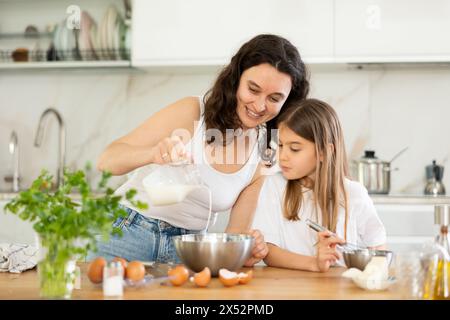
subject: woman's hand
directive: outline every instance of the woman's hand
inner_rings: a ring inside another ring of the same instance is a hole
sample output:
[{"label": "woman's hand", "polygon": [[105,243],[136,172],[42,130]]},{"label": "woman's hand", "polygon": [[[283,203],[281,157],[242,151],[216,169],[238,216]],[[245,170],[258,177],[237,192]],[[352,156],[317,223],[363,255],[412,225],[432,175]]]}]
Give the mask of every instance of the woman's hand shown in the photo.
[{"label": "woman's hand", "polygon": [[255,241],[252,250],[252,257],[247,260],[243,266],[250,267],[257,263],[266,257],[269,251],[268,247],[261,232],[258,230],[251,230],[247,233],[254,237]]},{"label": "woman's hand", "polygon": [[176,162],[183,159],[189,158],[185,146],[182,141],[180,137],[176,136],[171,136],[173,137],[163,139],[155,146],[151,150],[151,155],[152,163],[159,164],[164,164]]},{"label": "woman's hand", "polygon": [[340,259],[340,254],[336,249],[336,245],[345,243],[345,241],[335,236],[329,231],[325,231],[323,232],[319,232],[318,235],[319,240],[317,246],[317,254],[316,258],[317,266],[320,272],[324,272],[328,271],[331,266],[336,263],[336,261]]}]

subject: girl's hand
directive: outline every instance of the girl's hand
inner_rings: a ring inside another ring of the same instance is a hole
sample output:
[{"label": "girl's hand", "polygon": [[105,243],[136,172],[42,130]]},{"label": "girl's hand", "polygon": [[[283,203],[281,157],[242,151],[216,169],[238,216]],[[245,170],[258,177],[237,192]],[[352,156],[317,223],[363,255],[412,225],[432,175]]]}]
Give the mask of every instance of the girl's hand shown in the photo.
[{"label": "girl's hand", "polygon": [[336,263],[336,261],[340,259],[340,254],[336,249],[336,245],[345,243],[345,241],[335,236],[329,231],[326,231],[318,233],[319,240],[317,246],[317,266],[320,272],[324,272],[328,271],[331,266]]},{"label": "girl's hand", "polygon": [[173,137],[163,139],[155,146],[151,149],[151,155],[152,163],[159,164],[164,164],[176,162],[184,159],[188,158],[186,149],[180,137],[176,136],[171,136]]},{"label": "girl's hand", "polygon": [[248,234],[254,237],[255,241],[254,240],[254,245],[252,249],[252,257],[247,260],[244,265],[248,267],[250,267],[257,263],[266,257],[269,251],[268,247],[261,232],[258,230],[251,230]]}]

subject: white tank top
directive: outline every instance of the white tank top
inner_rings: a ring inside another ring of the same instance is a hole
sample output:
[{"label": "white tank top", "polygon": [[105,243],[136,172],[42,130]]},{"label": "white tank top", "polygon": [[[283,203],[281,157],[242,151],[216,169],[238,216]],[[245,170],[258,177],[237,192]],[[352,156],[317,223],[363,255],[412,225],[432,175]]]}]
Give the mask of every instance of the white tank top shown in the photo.
[{"label": "white tank top", "polygon": [[[204,108],[203,99],[199,96],[200,108],[200,119],[194,133],[193,137],[185,147],[192,155],[194,164],[196,164],[201,177],[206,185],[210,188],[212,195],[212,213],[226,211],[233,206],[242,190],[250,183],[254,175],[260,160],[258,149],[258,143],[253,143],[253,148],[246,163],[236,172],[232,173],[223,173],[213,168],[205,159],[204,155],[205,137]],[[155,164],[150,164],[137,169],[133,173],[129,180],[116,190],[115,194],[120,195],[124,195],[128,190],[133,188],[137,190],[137,194],[134,200],[140,200],[149,204],[148,210],[140,210],[131,205],[128,201],[122,199],[121,204],[133,209],[145,216],[165,221],[175,226],[191,230],[201,230],[206,227],[209,213],[209,195],[206,189],[200,189],[190,192],[183,202],[171,205],[163,206],[152,206],[149,198],[142,184],[143,179],[155,168]],[[256,138],[256,129],[253,136]]]}]

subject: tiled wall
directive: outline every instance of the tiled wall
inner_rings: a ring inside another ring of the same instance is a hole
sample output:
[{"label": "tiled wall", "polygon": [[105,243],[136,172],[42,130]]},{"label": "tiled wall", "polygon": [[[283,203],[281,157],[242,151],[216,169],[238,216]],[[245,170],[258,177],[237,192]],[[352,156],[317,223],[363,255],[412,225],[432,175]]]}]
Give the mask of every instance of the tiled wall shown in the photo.
[{"label": "tiled wall", "polygon": [[[0,78],[0,190],[8,187],[3,181],[3,176],[11,171],[12,167],[8,147],[9,138],[12,130],[16,130],[19,135],[22,183],[25,187],[36,177],[42,167],[53,171],[57,169],[57,131],[56,120],[52,122],[42,147],[34,148],[33,143],[40,114],[50,105],[60,111],[66,123],[67,133],[67,165],[82,168],[87,161],[95,162],[102,149],[113,140],[128,132],[156,111],[179,98],[189,95],[202,95],[211,85],[217,72],[215,68],[191,69],[180,70],[132,71],[94,70],[88,71],[72,70],[45,72],[1,72]],[[312,90],[310,96],[325,100],[336,108],[343,124],[349,158],[356,158],[362,155],[364,148],[374,148],[380,158],[387,160],[404,147],[409,146],[409,150],[392,164],[400,169],[393,173],[391,193],[421,194],[425,181],[425,167],[433,159],[444,165],[448,165],[450,126],[446,125],[450,117],[450,67],[414,66],[406,67],[379,67],[360,70],[348,67],[312,67]],[[450,189],[450,175],[446,170],[444,176],[444,184]],[[114,179],[113,184],[119,184],[123,177]]]}]

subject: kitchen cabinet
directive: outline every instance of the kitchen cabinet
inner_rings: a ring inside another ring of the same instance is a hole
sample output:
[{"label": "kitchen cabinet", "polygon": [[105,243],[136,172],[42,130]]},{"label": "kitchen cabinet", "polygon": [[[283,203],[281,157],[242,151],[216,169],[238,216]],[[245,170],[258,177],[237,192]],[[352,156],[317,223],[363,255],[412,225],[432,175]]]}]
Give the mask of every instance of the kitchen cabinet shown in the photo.
[{"label": "kitchen cabinet", "polygon": [[336,61],[355,62],[417,62],[450,61],[450,38],[447,31],[450,30],[450,2],[446,0],[436,0],[431,2],[424,0],[335,0],[335,55]]},{"label": "kitchen cabinet", "polygon": [[127,26],[132,25],[131,41],[127,41],[127,53],[131,47],[131,59],[103,59],[92,61],[45,61],[22,63],[12,63],[11,54],[16,47],[35,48],[35,39],[19,39],[21,44],[10,36],[22,35],[27,25],[36,25],[41,33],[41,46],[35,56],[41,57],[53,37],[51,32],[44,32],[52,24],[60,22],[71,13],[67,11],[71,4],[89,12],[100,28],[108,6],[114,4],[125,17],[123,1],[115,0],[90,1],[86,0],[60,0],[56,5],[54,0],[24,1],[0,0],[0,69],[79,68],[120,68],[154,66],[190,66],[209,65],[218,66],[228,63],[231,57],[244,42],[259,33],[272,33],[284,36],[296,45],[304,59],[308,64],[323,63],[443,62],[450,62],[450,38],[445,34],[450,28],[450,2],[446,0],[436,0],[431,3],[425,0],[278,0],[217,1],[199,0],[184,1],[180,0],[155,1],[133,0],[132,19],[126,19]]},{"label": "kitchen cabinet", "polygon": [[430,204],[406,204],[396,203],[398,204],[375,203],[376,210],[386,229],[387,237],[387,244],[389,248],[395,252],[415,250],[420,250],[423,244],[432,242],[434,238],[439,232],[439,226],[434,224],[434,205]]},{"label": "kitchen cabinet", "polygon": [[309,0],[254,0],[240,1],[236,0],[222,1],[194,0],[189,1],[177,0],[158,1],[136,0],[133,3],[132,30],[132,66],[188,65],[217,65],[226,64],[241,45],[255,35],[262,33],[272,33],[284,36],[296,45],[306,62],[317,62],[331,60],[333,55],[333,0],[323,0],[319,1]]}]

